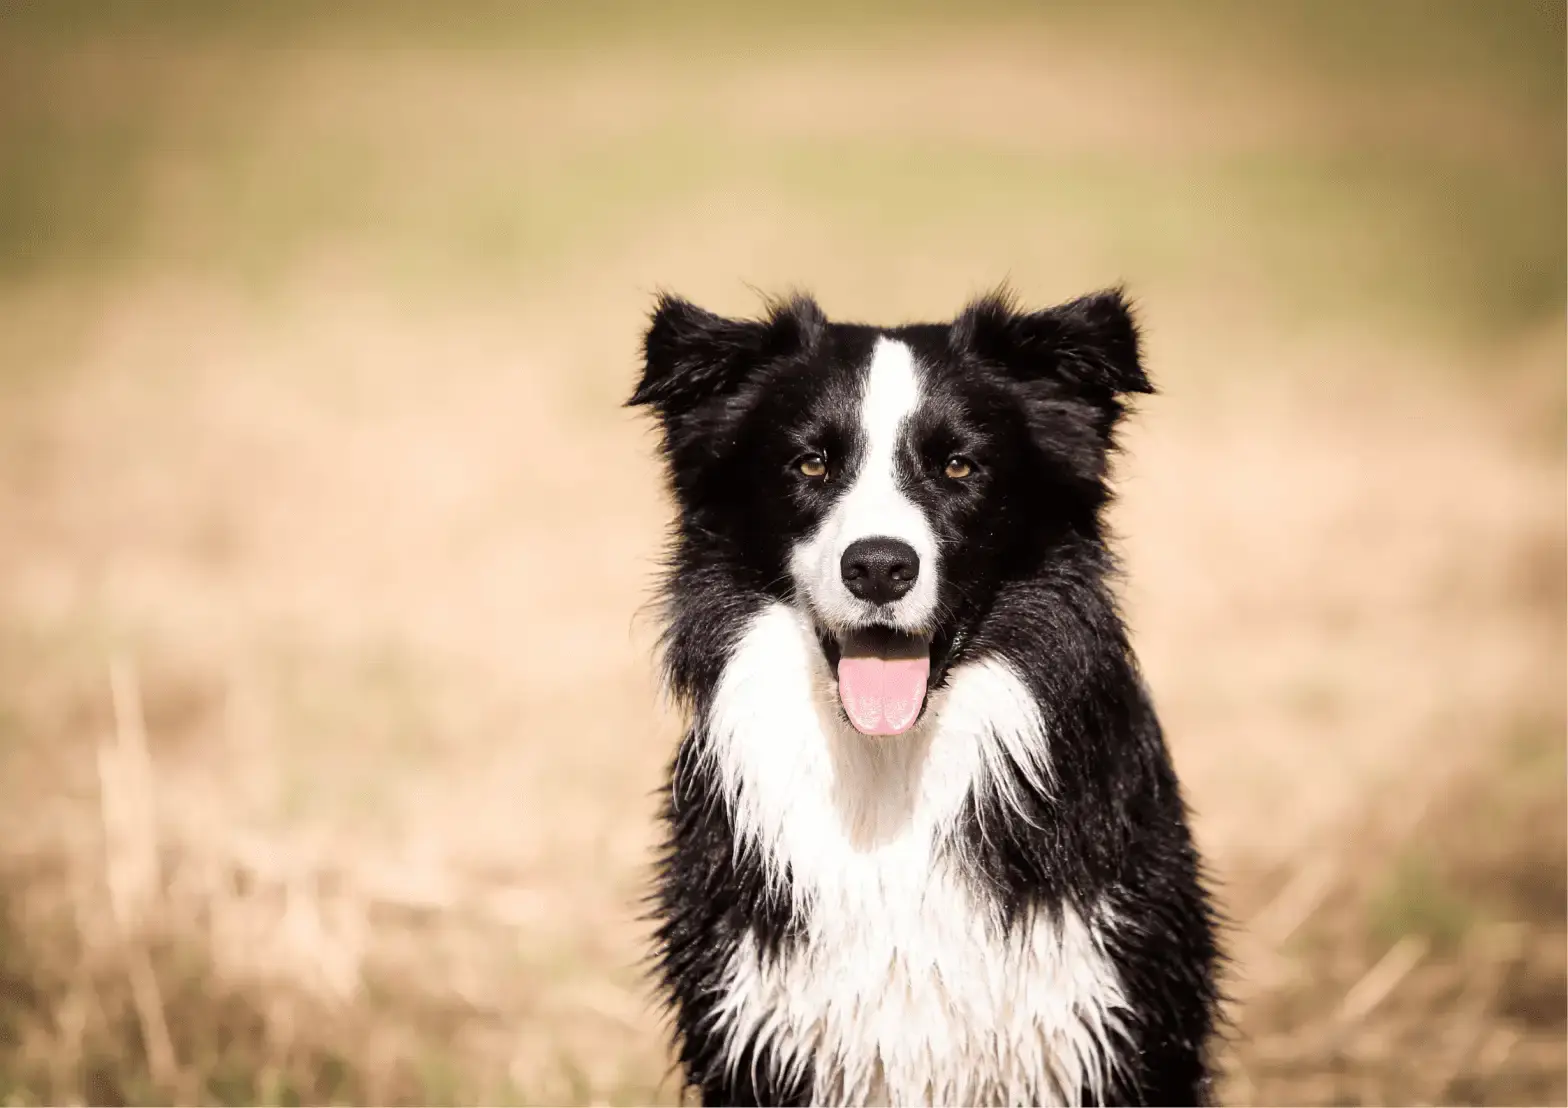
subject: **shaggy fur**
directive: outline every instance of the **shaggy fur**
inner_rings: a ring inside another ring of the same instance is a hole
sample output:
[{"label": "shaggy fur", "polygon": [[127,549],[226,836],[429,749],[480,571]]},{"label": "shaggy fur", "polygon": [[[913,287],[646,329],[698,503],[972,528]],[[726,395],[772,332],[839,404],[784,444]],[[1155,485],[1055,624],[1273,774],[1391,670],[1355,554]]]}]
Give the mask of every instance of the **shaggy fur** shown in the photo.
[{"label": "shaggy fur", "polygon": [[[1204,1104],[1211,1090],[1206,1053],[1216,1014],[1214,923],[1166,747],[1107,582],[1114,569],[1103,528],[1107,461],[1126,395],[1150,392],[1129,307],[1114,290],[1044,311],[1021,312],[1002,294],[979,299],[951,322],[887,328],[830,322],[810,298],[777,303],[761,320],[726,320],[669,295],[660,299],[645,339],[646,370],[630,403],[653,409],[678,513],[665,589],[664,676],[692,721],[672,765],[663,817],[668,837],[655,888],[656,970],[672,1012],[684,1075],[708,1104]],[[867,634],[930,660],[916,723],[897,734],[863,733],[847,713],[841,660]],[[892,566],[854,561],[873,539]]]}]

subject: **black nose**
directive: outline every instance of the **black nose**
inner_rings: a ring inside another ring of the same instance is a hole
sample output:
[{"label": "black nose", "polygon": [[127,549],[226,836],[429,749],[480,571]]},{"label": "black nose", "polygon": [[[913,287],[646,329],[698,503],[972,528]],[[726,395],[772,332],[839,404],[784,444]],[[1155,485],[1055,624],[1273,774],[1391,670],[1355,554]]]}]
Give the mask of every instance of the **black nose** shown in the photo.
[{"label": "black nose", "polygon": [[914,549],[903,541],[885,537],[874,537],[855,541],[845,551],[841,560],[841,576],[848,590],[856,597],[875,604],[886,604],[897,600],[909,592],[918,577],[919,559]]}]

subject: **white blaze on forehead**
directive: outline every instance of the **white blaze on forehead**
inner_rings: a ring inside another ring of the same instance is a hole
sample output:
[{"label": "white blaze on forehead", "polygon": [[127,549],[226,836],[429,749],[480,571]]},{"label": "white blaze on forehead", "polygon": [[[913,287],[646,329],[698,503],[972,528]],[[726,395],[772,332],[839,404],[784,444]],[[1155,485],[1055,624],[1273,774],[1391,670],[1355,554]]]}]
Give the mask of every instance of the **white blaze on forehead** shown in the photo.
[{"label": "white blaze on forehead", "polygon": [[880,535],[912,541],[925,522],[905,495],[898,488],[898,457],[901,434],[905,421],[917,406],[921,396],[912,353],[906,344],[881,337],[873,350],[861,406],[861,420],[865,449],[861,465],[841,507],[846,515],[842,526],[848,537],[841,548],[860,538]]},{"label": "white blaze on forehead", "polygon": [[[852,482],[814,536],[795,549],[790,565],[796,580],[823,619],[840,629],[886,621],[910,631],[927,627],[936,604],[938,567],[935,539],[925,514],[900,486],[899,463],[907,422],[922,401],[920,378],[912,350],[906,343],[883,336],[877,339],[867,368],[859,412],[863,449],[857,469],[847,477]],[[873,537],[895,538],[909,544],[921,560],[914,589],[882,612],[849,593],[841,578],[840,565],[845,549],[856,540]]]},{"label": "white blaze on forehead", "polygon": [[898,433],[903,422],[915,409],[921,396],[912,351],[905,343],[880,337],[873,351],[862,401],[862,424],[869,438],[872,455],[890,456],[895,452]]}]

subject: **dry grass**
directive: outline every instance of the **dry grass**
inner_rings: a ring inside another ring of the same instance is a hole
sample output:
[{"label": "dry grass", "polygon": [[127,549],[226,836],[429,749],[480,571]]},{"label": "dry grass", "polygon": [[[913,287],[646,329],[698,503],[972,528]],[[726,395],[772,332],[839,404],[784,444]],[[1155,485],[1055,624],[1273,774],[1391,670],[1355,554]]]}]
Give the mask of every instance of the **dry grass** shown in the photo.
[{"label": "dry grass", "polygon": [[369,18],[207,17],[197,7],[0,18],[0,1010],[0,1102],[673,1102],[661,1027],[641,980],[638,911],[657,782],[677,725],[656,709],[644,607],[665,515],[645,429],[620,409],[649,292],[668,284],[722,309],[749,310],[747,288],[810,284],[833,313],[884,318],[943,313],[1004,273],[1037,300],[1125,277],[1142,300],[1160,396],[1131,429],[1116,520],[1128,553],[1127,609],[1232,920],[1235,1005],[1225,1095],[1238,1103],[1565,1101],[1563,223],[1561,10],[1423,9],[1419,25],[1354,9],[1209,7],[1177,25],[1071,7],[1047,19],[1005,5],[812,31],[809,5],[789,31],[684,16],[650,24],[488,13],[436,25],[415,6]]}]

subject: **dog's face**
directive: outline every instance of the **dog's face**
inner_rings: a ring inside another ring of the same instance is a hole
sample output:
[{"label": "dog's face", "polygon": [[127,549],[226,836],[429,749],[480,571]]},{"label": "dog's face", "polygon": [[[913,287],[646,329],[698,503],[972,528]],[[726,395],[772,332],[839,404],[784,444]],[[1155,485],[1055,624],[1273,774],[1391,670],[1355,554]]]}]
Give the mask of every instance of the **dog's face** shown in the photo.
[{"label": "dog's face", "polygon": [[1150,391],[1138,360],[1136,331],[1122,297],[1113,291],[1038,313],[1018,313],[1000,295],[979,300],[951,323],[887,328],[829,323],[811,300],[793,299],[756,322],[722,319],[675,298],[662,298],[646,337],[646,373],[631,403],[652,405],[662,422],[666,458],[681,514],[678,562],[704,573],[723,573],[729,587],[795,603],[812,621],[850,723],[865,734],[890,735],[907,731],[1008,582],[1037,576],[1069,535],[1096,536],[1107,448],[1124,393]]}]

